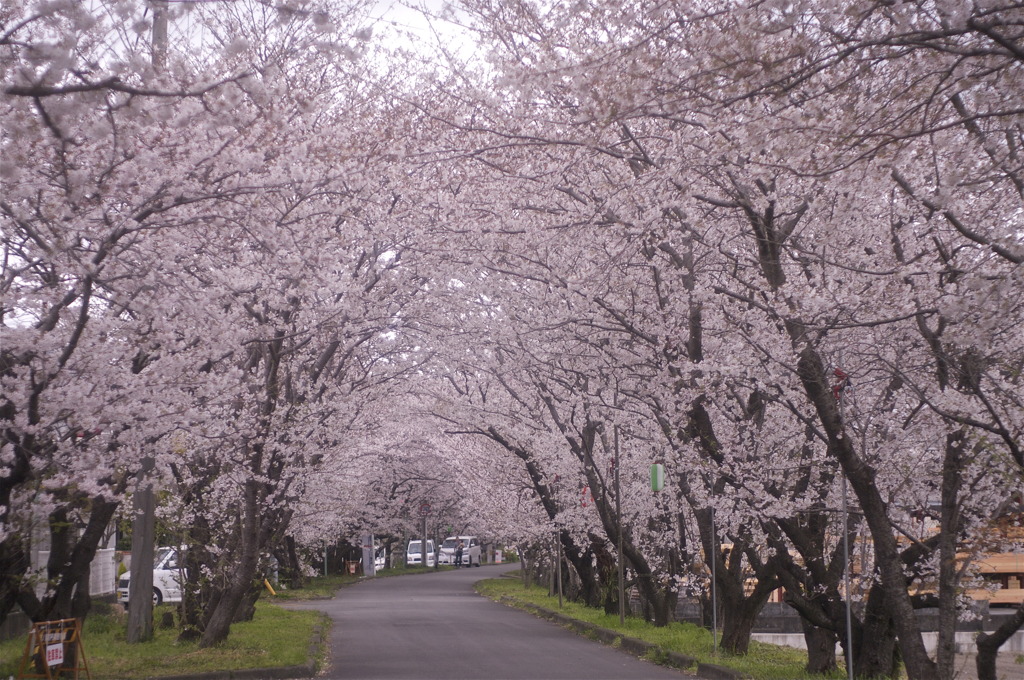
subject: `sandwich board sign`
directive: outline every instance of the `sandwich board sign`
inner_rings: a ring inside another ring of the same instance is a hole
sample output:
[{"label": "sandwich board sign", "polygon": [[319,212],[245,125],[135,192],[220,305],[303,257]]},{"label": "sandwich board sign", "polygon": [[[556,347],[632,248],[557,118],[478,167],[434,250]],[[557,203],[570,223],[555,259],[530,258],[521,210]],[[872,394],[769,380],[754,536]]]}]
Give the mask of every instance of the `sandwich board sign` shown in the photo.
[{"label": "sandwich board sign", "polygon": [[17,676],[18,680],[33,678],[44,678],[48,680],[55,680],[59,678],[72,678],[78,680],[80,671],[84,671],[86,679],[91,679],[81,641],[81,627],[78,619],[64,619],[60,620],[34,623],[29,633],[24,653]]}]

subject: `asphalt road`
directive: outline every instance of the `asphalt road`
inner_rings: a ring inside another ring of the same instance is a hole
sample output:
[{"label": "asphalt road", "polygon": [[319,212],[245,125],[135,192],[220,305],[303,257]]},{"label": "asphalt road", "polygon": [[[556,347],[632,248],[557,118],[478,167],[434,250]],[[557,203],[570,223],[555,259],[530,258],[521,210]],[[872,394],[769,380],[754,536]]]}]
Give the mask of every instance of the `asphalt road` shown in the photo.
[{"label": "asphalt road", "polygon": [[613,648],[586,639],[544,620],[477,595],[471,585],[479,579],[492,578],[518,565],[486,565],[482,567],[388,578],[369,579],[339,591],[335,598],[292,605],[326,611],[334,621],[330,640],[331,664],[324,677],[333,680],[514,680],[680,680],[694,676],[646,662]]}]

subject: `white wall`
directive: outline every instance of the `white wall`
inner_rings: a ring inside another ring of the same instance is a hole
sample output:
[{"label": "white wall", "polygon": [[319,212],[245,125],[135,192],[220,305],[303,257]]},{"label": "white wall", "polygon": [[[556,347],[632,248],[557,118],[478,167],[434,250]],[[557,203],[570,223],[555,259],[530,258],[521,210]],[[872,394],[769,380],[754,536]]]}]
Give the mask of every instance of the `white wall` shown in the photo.
[{"label": "white wall", "polygon": [[[112,548],[98,549],[91,566],[90,581],[90,596],[110,595],[116,591],[116,585],[118,558],[117,551]],[[42,570],[38,573],[44,574],[49,555],[49,550],[34,551],[33,558],[33,569]],[[41,580],[36,586],[36,596],[42,596],[46,586]]]}]

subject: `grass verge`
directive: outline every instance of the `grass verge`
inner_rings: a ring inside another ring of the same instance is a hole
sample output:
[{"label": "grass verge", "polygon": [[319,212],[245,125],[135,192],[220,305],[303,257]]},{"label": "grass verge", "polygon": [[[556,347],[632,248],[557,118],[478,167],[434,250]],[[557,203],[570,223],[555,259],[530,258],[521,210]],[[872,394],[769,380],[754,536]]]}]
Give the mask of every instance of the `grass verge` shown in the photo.
[{"label": "grass verge", "polygon": [[525,588],[520,580],[502,578],[481,581],[476,584],[477,591],[490,598],[515,605],[525,603],[545,608],[566,616],[657,645],[662,652],[646,655],[651,660],[663,664],[668,652],[676,652],[696,659],[700,662],[722,666],[738,671],[758,680],[821,680],[825,678],[846,678],[845,671],[841,669],[832,675],[809,674],[805,671],[806,653],[801,650],[751,641],[749,653],[744,656],[714,655],[712,633],[701,627],[686,623],[674,623],[661,628],[637,618],[627,617],[624,625],[620,625],[618,615],[606,615],[603,610],[585,607],[581,604],[565,601],[560,609],[557,598],[548,595],[547,589],[536,586]]},{"label": "grass verge", "polygon": [[346,574],[319,576],[308,579],[302,588],[293,590],[287,589],[283,584],[275,587],[275,594],[271,595],[266,591],[261,596],[271,602],[320,599],[329,599],[333,597],[337,590],[348,585],[358,582],[360,577]]},{"label": "grass verge", "polygon": [[[341,574],[311,577],[301,589],[290,590],[283,586],[276,587],[274,596],[264,593],[272,601],[306,600],[313,599],[328,599],[334,596],[338,589],[358,582],[365,577],[359,575]],[[377,570],[375,576],[379,578],[398,576],[410,574],[421,574],[435,571],[434,567],[424,568],[417,566],[412,567],[398,567]],[[454,568],[450,566],[439,566],[437,571],[447,571]]]},{"label": "grass verge", "polygon": [[[112,613],[110,605],[97,601],[84,626],[82,640],[91,676],[97,680],[138,680],[166,675],[293,666],[306,663],[309,646],[317,629],[326,634],[330,624],[329,617],[318,612],[286,610],[276,606],[274,602],[332,598],[339,588],[358,582],[363,577],[346,573],[310,578],[302,589],[277,588],[273,596],[266,592],[258,605],[254,621],[234,624],[228,640],[217,648],[200,650],[194,643],[177,643],[177,629],[155,628],[154,640],[139,644],[128,644],[125,640],[125,619]],[[19,669],[28,636],[0,642],[0,678],[15,676]],[[420,567],[401,567],[377,571],[377,578],[434,571]],[[161,605],[154,614],[154,620],[159,621],[165,612],[175,612],[175,605]],[[451,570],[450,566],[441,566],[440,570]]]},{"label": "grass verge", "polygon": [[[125,640],[125,618],[112,613],[97,612],[86,618],[82,635],[82,642],[91,677],[95,680],[142,680],[163,675],[175,675],[218,671],[295,666],[307,663],[311,643],[317,634],[325,636],[330,624],[329,618],[320,612],[287,610],[263,601],[257,603],[256,615],[252,621],[232,625],[228,640],[214,648],[199,649],[195,643],[177,643],[178,629],[156,628],[153,640],[144,643],[128,644]],[[17,675],[28,636],[0,643],[0,678]],[[164,611],[174,611],[173,605],[164,605],[157,608],[155,619],[159,621]]]}]

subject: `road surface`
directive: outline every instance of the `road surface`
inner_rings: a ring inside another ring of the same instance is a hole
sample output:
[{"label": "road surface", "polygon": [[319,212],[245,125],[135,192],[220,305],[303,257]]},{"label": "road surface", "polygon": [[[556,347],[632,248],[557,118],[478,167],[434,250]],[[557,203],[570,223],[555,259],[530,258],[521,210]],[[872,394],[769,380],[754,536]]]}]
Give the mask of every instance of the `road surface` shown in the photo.
[{"label": "road surface", "polygon": [[330,639],[331,659],[325,678],[332,680],[562,680],[692,680],[693,675],[647,662],[613,648],[586,639],[545,620],[495,602],[476,594],[471,584],[480,579],[496,577],[518,565],[486,565],[482,567],[388,578],[369,579],[340,590],[334,599],[303,602],[288,606],[326,611],[334,621]]}]

